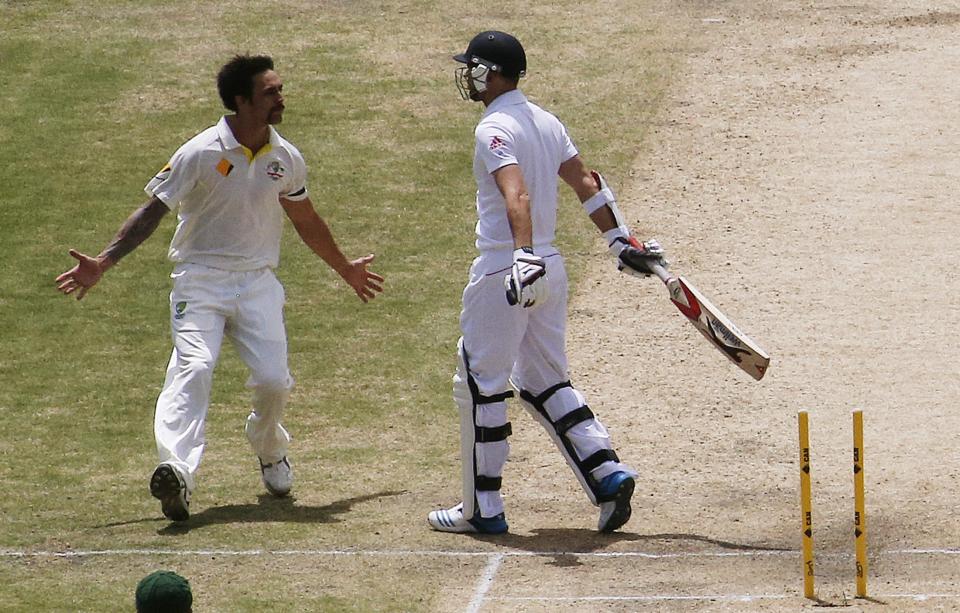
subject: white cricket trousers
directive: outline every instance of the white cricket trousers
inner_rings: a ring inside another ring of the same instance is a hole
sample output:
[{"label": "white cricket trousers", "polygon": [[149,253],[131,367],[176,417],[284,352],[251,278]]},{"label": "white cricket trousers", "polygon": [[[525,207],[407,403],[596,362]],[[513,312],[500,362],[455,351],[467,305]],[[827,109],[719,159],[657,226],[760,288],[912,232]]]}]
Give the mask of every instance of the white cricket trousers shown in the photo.
[{"label": "white cricket trousers", "polygon": [[205,445],[205,421],[209,405],[214,370],[225,335],[229,337],[250,373],[246,386],[253,392],[252,410],[246,421],[245,433],[255,453],[267,464],[285,457],[290,437],[280,422],[293,381],[288,369],[286,336],[283,317],[284,289],[270,268],[241,272],[221,270],[191,263],[177,265],[172,273],[173,287],[170,297],[171,324],[173,347],[163,387],[156,404],[154,428],[159,460],[174,465],[185,479],[188,489],[195,489],[195,477]]},{"label": "white cricket trousers", "polygon": [[464,290],[460,323],[464,346],[469,356],[470,369],[481,394],[492,395],[509,389],[511,379],[523,389],[542,390],[567,378],[568,366],[565,349],[565,338],[567,311],[567,278],[562,256],[554,249],[539,248],[536,253],[545,259],[546,278],[537,282],[549,284],[549,295],[545,303],[527,309],[507,304],[503,279],[510,271],[513,259],[511,250],[484,251],[475,259],[470,271],[470,281]]},{"label": "white cricket trousers", "polygon": [[[500,490],[500,475],[509,453],[509,445],[501,429],[507,421],[507,407],[502,395],[512,387],[537,395],[569,379],[565,343],[568,284],[563,258],[552,246],[538,246],[533,250],[545,260],[546,278],[537,282],[549,285],[549,297],[530,309],[509,305],[505,297],[504,278],[512,266],[512,250],[483,251],[472,263],[469,282],[464,290],[461,317],[460,365],[454,379],[454,397],[460,411],[464,514],[472,517],[475,498],[482,517],[492,517],[504,511]],[[586,470],[580,462],[599,452],[612,451],[610,436],[601,422],[592,415],[569,429],[562,439],[534,406],[521,404],[545,427],[571,467],[592,502],[597,503],[592,484],[615,471],[637,473],[617,459],[607,460]],[[568,385],[545,401],[544,411],[554,423],[587,404],[581,393]],[[488,442],[477,440],[477,432],[482,432]],[[481,478],[485,487],[476,486]]]}]

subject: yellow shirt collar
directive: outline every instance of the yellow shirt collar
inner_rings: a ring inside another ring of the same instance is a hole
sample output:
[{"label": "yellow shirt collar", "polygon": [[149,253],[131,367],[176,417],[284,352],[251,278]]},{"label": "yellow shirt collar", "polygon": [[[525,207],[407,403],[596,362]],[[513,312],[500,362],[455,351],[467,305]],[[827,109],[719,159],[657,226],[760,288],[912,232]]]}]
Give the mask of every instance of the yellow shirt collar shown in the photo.
[{"label": "yellow shirt collar", "polygon": [[241,144],[239,146],[244,154],[248,162],[251,162],[255,159],[270,152],[274,146],[269,142],[255,153],[245,146]]},{"label": "yellow shirt collar", "polygon": [[274,145],[278,140],[278,135],[274,128],[270,125],[270,141],[255,153],[245,146],[239,143],[234,136],[226,120],[226,116],[222,116],[217,125],[217,129],[222,142],[227,149],[231,149],[240,148],[247,159],[248,163],[259,157],[268,153],[272,150]]}]

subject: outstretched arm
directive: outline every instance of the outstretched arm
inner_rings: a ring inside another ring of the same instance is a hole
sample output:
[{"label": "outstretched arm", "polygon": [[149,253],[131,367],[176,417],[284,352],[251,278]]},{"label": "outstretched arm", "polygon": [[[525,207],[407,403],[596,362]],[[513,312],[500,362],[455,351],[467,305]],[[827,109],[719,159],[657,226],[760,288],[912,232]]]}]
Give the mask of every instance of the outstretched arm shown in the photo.
[{"label": "outstretched arm", "polygon": [[104,273],[148,238],[156,230],[160,221],[170,209],[158,197],[153,196],[150,200],[131,214],[123,224],[111,243],[95,258],[72,249],[68,253],[78,261],[77,265],[57,277],[58,290],[67,295],[75,293],[77,300],[82,299],[91,288],[98,283]]},{"label": "outstretched arm", "polygon": [[280,203],[304,243],[342,277],[354,290],[359,298],[365,302],[374,298],[377,293],[382,292],[383,277],[367,269],[367,265],[372,262],[375,256],[371,254],[349,262],[337,246],[328,225],[317,213],[309,197],[295,202],[281,198]]}]

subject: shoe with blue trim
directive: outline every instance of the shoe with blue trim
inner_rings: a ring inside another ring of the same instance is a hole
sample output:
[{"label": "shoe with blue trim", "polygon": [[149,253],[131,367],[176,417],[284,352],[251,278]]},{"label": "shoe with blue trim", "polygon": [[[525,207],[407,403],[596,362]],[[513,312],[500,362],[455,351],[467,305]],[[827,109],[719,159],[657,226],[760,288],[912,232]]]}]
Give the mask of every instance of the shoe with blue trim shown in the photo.
[{"label": "shoe with blue trim", "polygon": [[598,530],[606,533],[614,531],[626,524],[632,513],[630,502],[635,486],[635,480],[629,473],[618,471],[609,475],[602,480],[599,487],[598,498],[601,502]]},{"label": "shoe with blue trim", "polygon": [[491,518],[482,518],[478,511],[473,518],[467,519],[463,517],[463,504],[461,503],[451,508],[433,511],[428,514],[428,523],[435,530],[444,532],[461,533],[502,534],[508,532],[508,526],[503,512]]}]

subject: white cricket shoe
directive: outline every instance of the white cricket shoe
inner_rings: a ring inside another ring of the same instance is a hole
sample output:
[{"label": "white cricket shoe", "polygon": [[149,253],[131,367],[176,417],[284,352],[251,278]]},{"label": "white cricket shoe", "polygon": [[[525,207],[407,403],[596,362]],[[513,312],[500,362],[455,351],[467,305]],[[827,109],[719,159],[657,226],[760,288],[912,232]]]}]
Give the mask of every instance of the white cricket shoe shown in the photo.
[{"label": "white cricket shoe", "polygon": [[432,511],[428,514],[428,523],[435,530],[444,532],[461,533],[502,534],[508,532],[508,526],[503,513],[491,518],[483,518],[477,512],[471,520],[463,517],[463,504],[461,503],[451,508]]},{"label": "white cricket shoe", "polygon": [[293,482],[293,472],[290,464],[286,456],[279,460],[270,464],[264,464],[262,460],[258,458],[260,465],[263,483],[268,492],[274,496],[281,497],[288,495],[292,488]]}]

